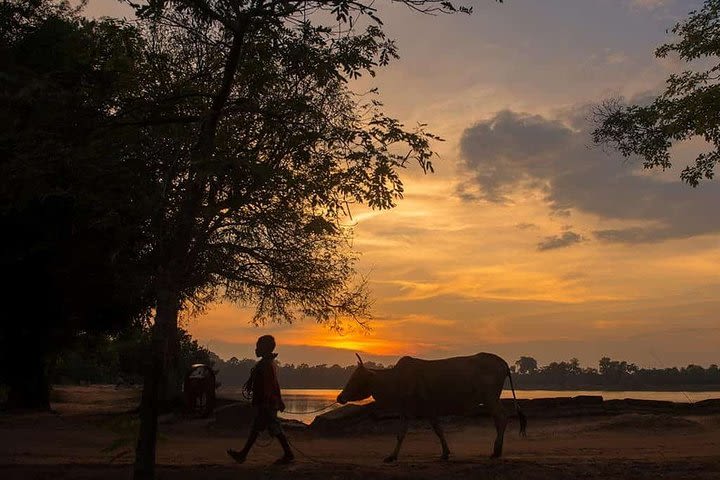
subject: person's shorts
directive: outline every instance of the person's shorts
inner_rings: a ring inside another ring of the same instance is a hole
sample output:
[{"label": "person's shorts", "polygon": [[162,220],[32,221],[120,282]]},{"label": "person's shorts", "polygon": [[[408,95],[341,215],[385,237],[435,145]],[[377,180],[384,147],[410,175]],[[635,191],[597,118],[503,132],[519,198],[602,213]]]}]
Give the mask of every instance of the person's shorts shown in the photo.
[{"label": "person's shorts", "polygon": [[277,410],[266,407],[256,406],[255,409],[256,409],[252,424],[252,429],[258,431],[263,431],[267,429],[272,436],[277,436],[283,433],[280,421],[277,415]]}]

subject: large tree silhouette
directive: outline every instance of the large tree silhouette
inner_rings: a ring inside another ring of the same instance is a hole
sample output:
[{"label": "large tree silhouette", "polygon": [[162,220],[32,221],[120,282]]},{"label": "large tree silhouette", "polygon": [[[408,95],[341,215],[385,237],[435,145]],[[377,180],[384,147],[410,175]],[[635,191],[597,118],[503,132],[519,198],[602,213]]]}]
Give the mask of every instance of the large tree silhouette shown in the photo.
[{"label": "large tree silhouette", "polygon": [[[137,6],[137,15],[145,20],[150,79],[136,100],[117,109],[124,119],[136,112],[133,122],[144,125],[149,155],[143,151],[163,187],[162,197],[151,221],[154,291],[157,295],[152,344],[153,355],[144,384],[135,468],[136,479],[153,477],[158,406],[161,384],[173,362],[178,313],[187,307],[201,308],[217,298],[258,306],[255,321],[292,321],[299,317],[312,317],[333,327],[346,318],[362,321],[367,314],[368,301],[365,289],[354,284],[353,255],[348,246],[349,229],[345,225],[351,205],[363,204],[380,209],[392,208],[404,190],[398,172],[413,160],[424,170],[432,169],[430,142],[434,137],[419,128],[410,130],[384,113],[379,101],[352,93],[347,82],[386,64],[397,56],[394,43],[384,35],[374,3],[342,0],[308,1],[167,0]],[[445,1],[399,1],[415,10],[447,13],[464,9]]]}]

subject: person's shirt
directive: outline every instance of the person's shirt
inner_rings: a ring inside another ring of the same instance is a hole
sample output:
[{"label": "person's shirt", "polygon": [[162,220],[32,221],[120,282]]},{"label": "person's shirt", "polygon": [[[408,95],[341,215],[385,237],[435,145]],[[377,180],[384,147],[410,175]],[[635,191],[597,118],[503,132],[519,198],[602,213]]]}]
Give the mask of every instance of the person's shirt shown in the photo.
[{"label": "person's shirt", "polygon": [[277,369],[274,360],[275,356],[268,356],[261,359],[255,366],[254,371],[252,401],[253,405],[268,407],[277,410],[281,409],[282,400],[279,383],[277,377]]}]

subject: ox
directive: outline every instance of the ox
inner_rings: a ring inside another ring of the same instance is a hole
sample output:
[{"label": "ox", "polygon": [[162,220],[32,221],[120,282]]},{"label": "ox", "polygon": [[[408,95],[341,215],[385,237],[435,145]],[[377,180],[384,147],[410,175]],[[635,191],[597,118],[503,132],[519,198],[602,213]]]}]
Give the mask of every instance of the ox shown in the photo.
[{"label": "ox", "polygon": [[443,460],[448,460],[450,452],[438,419],[444,415],[465,415],[481,404],[488,409],[494,420],[497,434],[494,444],[492,458],[500,457],[502,453],[504,433],[507,425],[507,418],[500,401],[500,395],[504,386],[505,378],[509,378],[520,426],[520,434],[524,436],[527,422],[517,403],[509,366],[503,359],[493,354],[479,353],[475,355],[430,361],[409,357],[402,357],[392,369],[367,369],[358,354],[358,366],[337,399],[340,404],[362,400],[372,396],[379,408],[399,413],[401,422],[394,451],[384,461],[395,462],[407,431],[409,418],[426,418],[441,441]]}]

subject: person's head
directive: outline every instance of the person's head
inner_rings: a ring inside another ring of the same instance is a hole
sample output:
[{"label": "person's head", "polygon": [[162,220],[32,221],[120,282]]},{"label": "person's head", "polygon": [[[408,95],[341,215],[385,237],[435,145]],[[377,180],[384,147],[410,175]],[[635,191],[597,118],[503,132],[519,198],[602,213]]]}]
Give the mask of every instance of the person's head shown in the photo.
[{"label": "person's head", "polygon": [[264,335],[258,338],[256,345],[255,353],[257,357],[264,357],[272,354],[276,346],[275,338],[271,335]]}]

